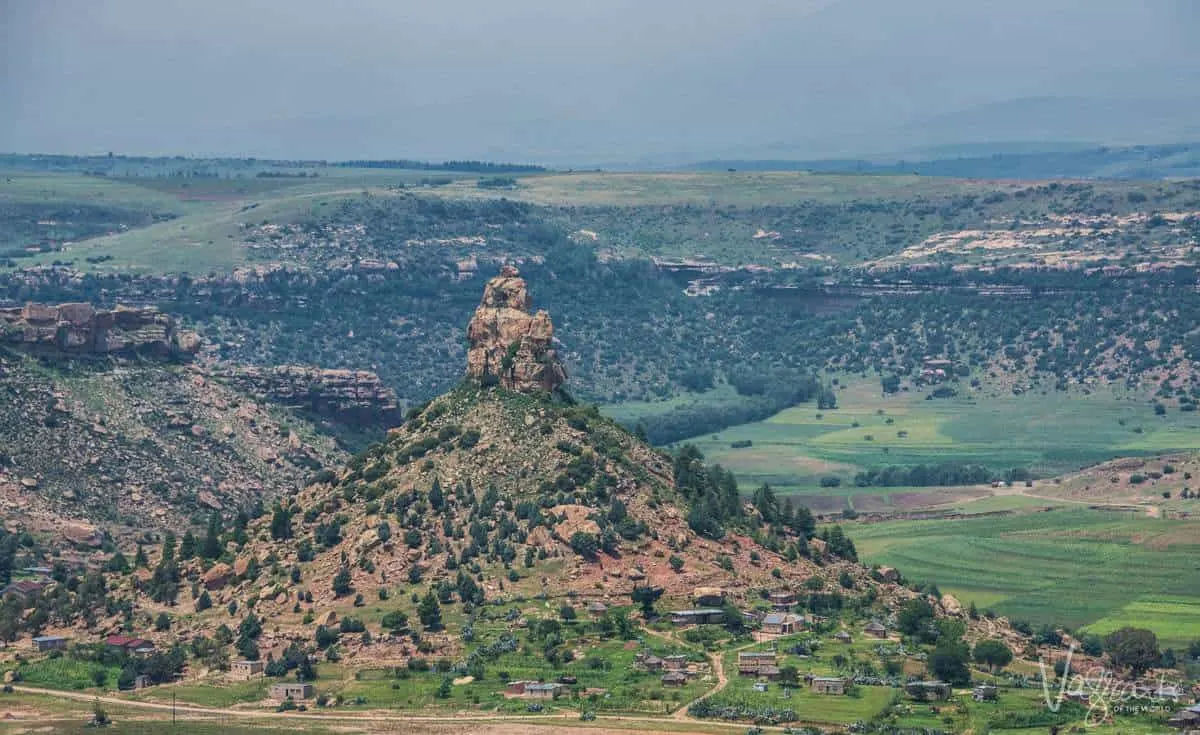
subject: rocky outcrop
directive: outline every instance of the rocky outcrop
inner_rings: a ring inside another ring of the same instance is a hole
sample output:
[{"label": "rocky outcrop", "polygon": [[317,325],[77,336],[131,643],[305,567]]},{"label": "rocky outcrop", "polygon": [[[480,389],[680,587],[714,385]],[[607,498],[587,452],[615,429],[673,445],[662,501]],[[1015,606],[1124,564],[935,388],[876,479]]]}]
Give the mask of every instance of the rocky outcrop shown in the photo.
[{"label": "rocky outcrop", "polygon": [[261,401],[270,401],[356,425],[395,425],[402,419],[395,392],[384,385],[376,374],[368,371],[311,368],[300,366],[278,366],[274,367],[237,367],[218,374],[239,389]]},{"label": "rocky outcrop", "polygon": [[504,266],[499,275],[488,282],[481,302],[468,326],[467,335],[469,344],[467,374],[485,383],[496,382],[503,388],[524,392],[542,391],[555,392],[567,378],[553,348],[553,326],[547,312],[540,310],[535,314],[530,314],[531,300],[525,283],[514,266]]},{"label": "rocky outcrop", "polygon": [[170,316],[150,307],[130,307],[118,306],[113,310],[98,310],[88,303],[72,303],[53,305],[30,303],[23,307],[0,309],[0,342],[32,351],[81,355],[148,354],[165,357],[190,356],[199,350],[200,340],[195,333],[179,330]]}]

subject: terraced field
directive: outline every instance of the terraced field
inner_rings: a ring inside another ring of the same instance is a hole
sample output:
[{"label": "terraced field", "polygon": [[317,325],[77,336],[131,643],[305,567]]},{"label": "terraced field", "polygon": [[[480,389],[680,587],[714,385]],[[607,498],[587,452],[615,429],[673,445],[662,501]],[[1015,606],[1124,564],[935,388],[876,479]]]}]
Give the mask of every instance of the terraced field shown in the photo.
[{"label": "terraced field", "polygon": [[1194,562],[1200,552],[1200,520],[1162,520],[1139,514],[1076,509],[996,517],[925,521],[902,521],[852,525],[848,530],[865,562],[897,566],[909,579],[936,583],[942,591],[1016,619],[1079,626],[1105,633],[1126,624],[1154,629],[1165,644],[1178,646],[1200,637],[1200,571]]}]

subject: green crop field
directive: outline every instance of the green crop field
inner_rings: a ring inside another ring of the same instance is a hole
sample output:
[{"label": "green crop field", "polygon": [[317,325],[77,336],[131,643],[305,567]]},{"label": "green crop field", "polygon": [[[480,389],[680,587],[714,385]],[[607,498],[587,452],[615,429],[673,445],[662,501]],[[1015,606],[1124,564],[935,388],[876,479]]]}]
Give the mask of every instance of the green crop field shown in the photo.
[{"label": "green crop field", "polygon": [[[1030,391],[1022,395],[990,393],[986,395],[959,385],[959,397],[929,400],[914,392],[883,396],[877,381],[854,381],[838,392],[839,408],[822,412],[810,404],[790,408],[762,421],[737,426],[693,440],[708,458],[733,470],[746,487],[767,481],[799,493],[829,494],[831,489],[819,487],[820,478],[834,475],[842,480],[841,495],[884,490],[847,488],[857,471],[873,467],[951,462],[982,464],[997,471],[1027,467],[1044,476],[1072,471],[1112,458],[1193,450],[1200,445],[1200,415],[1175,412],[1156,417],[1147,395],[1114,387],[1091,392]],[[661,403],[608,406],[606,413],[626,420]],[[734,449],[730,444],[748,441],[752,446]],[[718,392],[717,400],[729,400]]]},{"label": "green crop field", "polygon": [[1200,637],[1200,571],[1194,561],[1200,549],[1200,520],[1160,520],[1137,514],[1074,509],[1011,516],[954,520],[902,521],[852,525],[847,528],[865,562],[896,566],[911,580],[936,583],[943,592],[1016,619],[1073,626],[1093,626],[1100,633],[1128,624],[1154,629],[1165,643],[1176,646]]}]

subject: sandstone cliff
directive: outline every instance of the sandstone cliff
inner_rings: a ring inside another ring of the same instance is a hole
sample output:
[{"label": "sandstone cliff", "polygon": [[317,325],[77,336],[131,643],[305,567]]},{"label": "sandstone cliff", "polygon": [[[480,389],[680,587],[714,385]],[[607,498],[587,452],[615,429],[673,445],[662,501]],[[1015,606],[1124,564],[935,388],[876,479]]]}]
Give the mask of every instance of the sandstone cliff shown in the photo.
[{"label": "sandstone cliff", "polygon": [[0,309],[0,342],[31,351],[85,355],[102,355],[139,353],[163,356],[189,356],[199,350],[200,342],[194,333],[179,330],[170,316],[150,307],[143,308],[118,306],[113,310],[98,310],[86,303],[69,303],[56,306],[30,303],[23,307]]},{"label": "sandstone cliff", "polygon": [[375,373],[367,371],[310,368],[301,366],[279,366],[275,367],[239,367],[223,372],[220,376],[244,392],[261,401],[270,401],[356,425],[378,425],[389,426],[397,424],[402,418],[395,392],[384,385]]},{"label": "sandstone cliff", "polygon": [[525,283],[514,266],[504,266],[499,275],[488,282],[481,302],[468,326],[468,346],[467,374],[486,384],[494,380],[503,388],[524,392],[540,391],[555,392],[567,378],[553,348],[553,326],[547,312],[540,310],[535,314],[530,314],[531,300]]}]

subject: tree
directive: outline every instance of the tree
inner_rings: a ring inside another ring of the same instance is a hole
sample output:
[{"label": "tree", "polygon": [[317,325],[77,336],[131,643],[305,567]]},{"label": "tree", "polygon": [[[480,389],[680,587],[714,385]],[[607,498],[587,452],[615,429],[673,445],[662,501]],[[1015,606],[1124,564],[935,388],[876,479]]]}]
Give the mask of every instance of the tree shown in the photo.
[{"label": "tree", "polygon": [[441,608],[437,596],[431,588],[422,599],[418,606],[418,616],[422,624],[427,631],[436,631],[440,630],[442,626],[441,617]]},{"label": "tree", "polygon": [[148,568],[149,562],[141,543],[137,544],[134,562],[134,566],[137,568]]},{"label": "tree", "polygon": [[764,483],[754,491],[752,498],[752,503],[759,512],[764,522],[769,524],[774,523],[779,519],[780,509],[778,500],[769,484]]},{"label": "tree", "polygon": [[197,612],[201,612],[212,607],[212,600],[207,590],[201,592],[200,596],[196,600],[195,605],[195,609]]},{"label": "tree", "polygon": [[677,573],[683,569],[685,562],[683,559],[676,555],[671,555],[668,560],[669,564],[673,570]]},{"label": "tree", "polygon": [[1094,634],[1085,634],[1080,640],[1082,652],[1090,656],[1100,656],[1103,652],[1103,639]]},{"label": "tree", "polygon": [[897,617],[897,625],[901,632],[910,635],[918,635],[928,628],[929,624],[934,618],[934,611],[930,603],[921,596],[910,600],[903,606]]},{"label": "tree", "polygon": [[1158,662],[1161,657],[1156,636],[1151,630],[1129,627],[1124,627],[1106,636],[1103,644],[1114,666],[1128,669],[1135,679]]},{"label": "tree", "polygon": [[641,606],[642,615],[646,619],[650,619],[654,617],[654,605],[664,592],[664,588],[647,586],[637,586],[632,590],[631,595],[632,600]]},{"label": "tree", "polygon": [[435,696],[442,699],[446,699],[451,696],[452,680],[448,677],[444,677],[435,693]]},{"label": "tree", "polygon": [[1003,641],[995,639],[987,639],[976,644],[974,651],[974,660],[990,667],[993,672],[1006,666],[1013,660],[1013,652]]},{"label": "tree", "polygon": [[339,569],[332,581],[332,589],[336,597],[341,597],[353,592],[352,580],[350,572],[348,568],[344,566]]},{"label": "tree", "polygon": [[157,617],[154,624],[155,630],[160,632],[169,630],[171,625],[170,617],[165,612],[161,612]]},{"label": "tree", "polygon": [[210,516],[205,536],[200,546],[199,552],[202,558],[207,559],[214,559],[220,556],[222,549],[219,539],[220,527],[220,516],[214,511]]},{"label": "tree", "polygon": [[428,498],[431,509],[438,512],[442,511],[445,506],[445,496],[438,479],[435,476]]},{"label": "tree", "polygon": [[272,539],[277,540],[283,540],[290,539],[293,534],[290,511],[281,505],[276,505],[272,518],[270,529]]},{"label": "tree", "polygon": [[179,556],[180,560],[188,560],[194,557],[196,552],[196,540],[194,535],[189,529],[184,535],[181,542],[179,550]]},{"label": "tree", "polygon": [[798,685],[798,668],[792,665],[788,665],[780,668],[780,682],[785,685],[792,686]]},{"label": "tree", "polygon": [[574,607],[568,604],[564,604],[559,608],[559,613],[562,620],[568,622],[574,621],[578,616]]},{"label": "tree", "polygon": [[176,544],[176,538],[173,532],[168,530],[165,534],[162,548],[161,561],[163,563],[175,560]]},{"label": "tree", "polygon": [[943,639],[939,641],[929,659],[929,668],[936,677],[953,685],[960,686],[970,683],[970,672],[968,665],[970,652],[966,643],[960,640]]},{"label": "tree", "polygon": [[569,544],[573,551],[583,557],[590,560],[594,560],[600,547],[597,537],[593,534],[582,531],[577,531],[570,536]]},{"label": "tree", "polygon": [[408,619],[406,614],[398,610],[393,610],[384,615],[381,620],[381,626],[394,634],[403,632],[408,629]]}]

